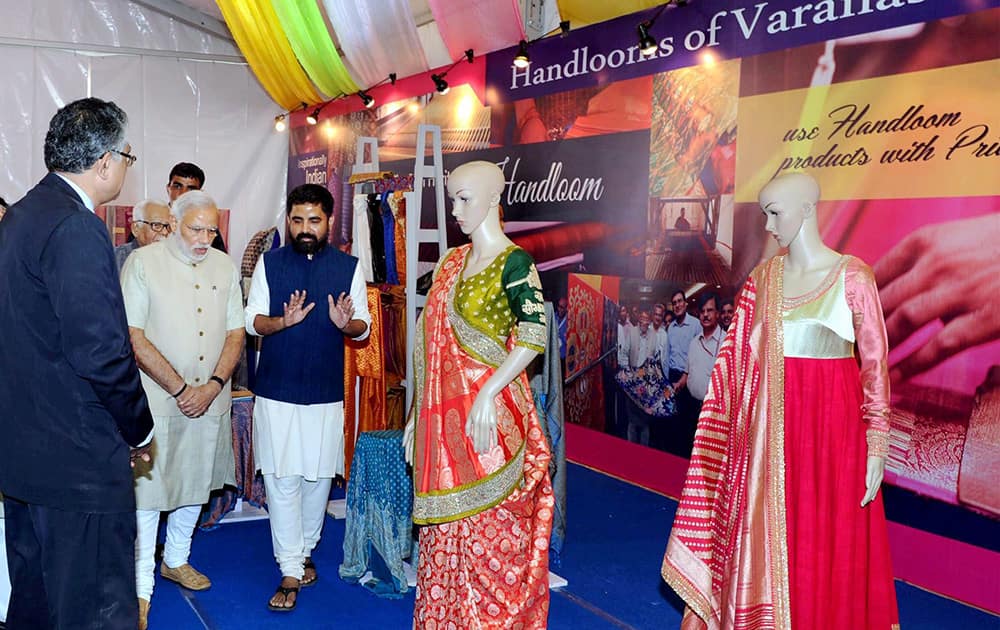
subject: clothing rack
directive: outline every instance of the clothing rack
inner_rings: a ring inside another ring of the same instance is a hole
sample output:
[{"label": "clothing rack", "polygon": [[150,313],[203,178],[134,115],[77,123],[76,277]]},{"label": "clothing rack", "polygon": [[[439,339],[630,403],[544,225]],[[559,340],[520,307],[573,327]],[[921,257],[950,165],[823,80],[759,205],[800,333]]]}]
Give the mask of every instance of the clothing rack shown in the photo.
[{"label": "clothing rack", "polygon": [[[420,124],[418,128],[415,163],[413,173],[413,186],[412,201],[407,200],[406,247],[406,374],[403,383],[406,388],[406,412],[409,412],[414,397],[413,360],[415,341],[417,310],[426,304],[426,296],[417,294],[419,248],[421,243],[436,243],[439,249],[438,257],[442,257],[447,249],[447,240],[444,195],[444,180],[441,127],[437,125]],[[423,189],[427,179],[432,179],[435,194],[436,226],[432,228],[422,228],[422,213]],[[429,134],[431,141],[430,151],[432,162],[427,164],[427,139]]]}]

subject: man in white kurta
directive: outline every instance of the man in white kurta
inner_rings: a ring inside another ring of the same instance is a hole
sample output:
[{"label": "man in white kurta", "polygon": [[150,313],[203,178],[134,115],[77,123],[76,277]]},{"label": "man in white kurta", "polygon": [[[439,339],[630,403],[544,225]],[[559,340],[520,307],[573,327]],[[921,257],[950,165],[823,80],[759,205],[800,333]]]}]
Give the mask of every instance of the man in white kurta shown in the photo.
[{"label": "man in white kurta", "polygon": [[231,258],[209,246],[218,228],[218,212],[210,196],[197,190],[179,198],[172,207],[173,234],[167,239],[136,250],[129,257],[122,271],[122,288],[130,335],[155,424],[150,463],[137,463],[134,469],[137,507],[136,574],[142,628],[153,589],[154,552],[160,512],[170,511],[161,575],[194,590],[206,590],[212,583],[188,563],[192,535],[198,516],[211,491],[236,481],[230,417],[231,395],[229,380],[244,340],[242,302],[238,271]]},{"label": "man in white kurta", "polygon": [[282,582],[268,604],[272,610],[286,611],[296,607],[299,585],[310,585],[318,578],[310,555],[320,539],[332,478],[344,472],[343,339],[365,339],[371,321],[367,306],[364,276],[357,259],[326,244],[332,222],[333,198],[324,187],[307,183],[290,191],[286,206],[290,244],[264,254],[254,269],[245,316],[246,332],[263,337],[256,376],[254,414],[254,449],[257,468],[262,472],[266,490],[274,553],[282,574]]}]

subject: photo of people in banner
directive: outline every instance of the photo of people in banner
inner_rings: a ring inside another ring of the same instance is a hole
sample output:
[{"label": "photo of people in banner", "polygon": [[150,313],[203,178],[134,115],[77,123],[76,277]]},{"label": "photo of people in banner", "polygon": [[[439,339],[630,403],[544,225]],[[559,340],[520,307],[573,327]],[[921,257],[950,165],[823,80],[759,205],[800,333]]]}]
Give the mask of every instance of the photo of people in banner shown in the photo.
[{"label": "photo of people in banner", "polygon": [[[1000,312],[979,296],[996,294],[1000,258],[988,244],[1000,241],[1000,199],[995,174],[997,115],[992,103],[997,68],[995,39],[991,38],[999,9],[738,59],[717,59],[707,49],[696,66],[509,101],[491,99],[484,83],[455,84],[447,94],[429,93],[292,129],[290,166],[323,162],[321,175],[336,199],[336,240],[358,246],[352,225],[358,186],[350,182],[359,137],[376,137],[380,169],[393,181],[412,182],[419,124],[441,126],[444,172],[473,159],[499,164],[507,181],[501,201],[505,233],[534,258],[559,321],[566,420],[687,457],[698,405],[699,370],[706,371],[732,299],[753,267],[776,253],[755,197],[765,183],[780,172],[803,169],[818,179],[823,193],[817,214],[824,243],[867,262],[876,272],[889,335],[893,404],[893,433],[886,479],[923,495],[1000,515],[1000,486],[990,481],[1000,457],[994,438],[1000,428]],[[434,227],[435,189],[424,187],[422,227]],[[450,215],[444,227],[451,246],[465,242]],[[421,251],[420,275],[432,269],[441,252]]]},{"label": "photo of people in banner", "polygon": [[690,455],[697,418],[707,391],[710,372],[733,314],[732,288],[700,283],[690,286],[668,282],[569,274],[565,404],[568,417],[591,428],[686,457]]}]

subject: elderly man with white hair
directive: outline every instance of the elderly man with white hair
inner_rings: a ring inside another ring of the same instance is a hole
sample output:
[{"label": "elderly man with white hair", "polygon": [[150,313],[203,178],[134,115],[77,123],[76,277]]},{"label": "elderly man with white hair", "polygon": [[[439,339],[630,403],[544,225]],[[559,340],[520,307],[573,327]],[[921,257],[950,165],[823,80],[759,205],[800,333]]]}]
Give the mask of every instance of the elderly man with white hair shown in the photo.
[{"label": "elderly man with white hair", "polygon": [[171,234],[170,209],[166,203],[151,199],[145,199],[134,206],[132,215],[131,230],[134,239],[114,249],[116,263],[120,274],[129,255],[138,248],[163,240]]},{"label": "elderly man with white hair", "polygon": [[160,512],[169,512],[161,576],[192,590],[207,590],[212,582],[188,563],[193,531],[201,508],[212,490],[234,483],[235,471],[230,419],[231,397],[230,379],[244,341],[242,298],[238,270],[229,257],[209,246],[218,231],[218,209],[212,198],[202,191],[191,191],[178,198],[171,207],[171,236],[165,240],[138,249],[128,258],[122,273],[122,287],[130,335],[155,424],[151,464],[135,466],[137,516],[136,579],[140,613],[140,628],[144,629],[153,588],[154,551]]}]

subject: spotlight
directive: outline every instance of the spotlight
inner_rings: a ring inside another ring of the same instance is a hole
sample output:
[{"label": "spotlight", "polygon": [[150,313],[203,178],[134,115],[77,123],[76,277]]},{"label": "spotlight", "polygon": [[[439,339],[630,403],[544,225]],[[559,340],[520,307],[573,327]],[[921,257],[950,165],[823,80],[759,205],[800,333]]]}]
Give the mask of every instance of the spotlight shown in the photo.
[{"label": "spotlight", "polygon": [[528,51],[528,42],[522,39],[519,43],[519,47],[517,55],[513,58],[513,65],[518,68],[526,68],[530,63],[530,57]]},{"label": "spotlight", "polygon": [[375,100],[373,97],[363,90],[359,90],[357,93],[366,108],[370,108],[374,106]]},{"label": "spotlight", "polygon": [[390,73],[388,76],[391,85],[395,85],[397,78],[397,74],[395,73]]},{"label": "spotlight", "polygon": [[318,123],[319,115],[322,108],[318,107],[311,112],[306,118],[307,123],[311,125],[315,125]]},{"label": "spotlight", "polygon": [[648,57],[656,53],[658,48],[657,42],[649,35],[650,22],[644,22],[637,25],[637,30],[639,37],[639,47],[641,54]]},{"label": "spotlight", "polygon": [[470,48],[464,51],[464,55],[466,59],[470,64],[474,62],[474,50]]},{"label": "spotlight", "polygon": [[449,92],[450,88],[447,82],[443,77],[436,74],[432,74],[431,78],[435,86],[437,93],[443,95]]},{"label": "spotlight", "polygon": [[560,37],[565,37],[569,33],[570,29],[570,20],[565,20],[560,22],[559,26],[560,32]]},{"label": "spotlight", "polygon": [[276,131],[281,132],[286,129],[286,124],[285,120],[286,116],[285,114],[281,114],[276,116],[274,120],[274,127]]}]

